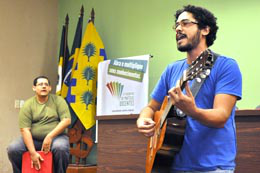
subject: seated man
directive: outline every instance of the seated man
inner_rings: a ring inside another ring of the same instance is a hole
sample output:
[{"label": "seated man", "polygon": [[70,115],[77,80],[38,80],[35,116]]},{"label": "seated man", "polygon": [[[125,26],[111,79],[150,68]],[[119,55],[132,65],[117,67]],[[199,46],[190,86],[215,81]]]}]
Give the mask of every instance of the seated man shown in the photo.
[{"label": "seated man", "polygon": [[66,173],[66,170],[69,163],[69,139],[66,133],[66,128],[70,125],[71,121],[69,109],[67,104],[62,97],[50,94],[51,88],[50,83],[48,78],[44,76],[40,76],[35,78],[33,82],[33,91],[35,91],[36,95],[26,101],[24,105],[21,109],[19,115],[19,125],[21,133],[21,137],[10,144],[8,148],[8,156],[13,168],[13,173],[20,173],[22,165],[22,156],[24,152],[29,151],[32,162],[32,166],[38,171],[41,167],[41,161],[43,161],[42,157],[36,151],[40,150],[46,153],[50,151],[53,153],[54,169],[55,173]]}]

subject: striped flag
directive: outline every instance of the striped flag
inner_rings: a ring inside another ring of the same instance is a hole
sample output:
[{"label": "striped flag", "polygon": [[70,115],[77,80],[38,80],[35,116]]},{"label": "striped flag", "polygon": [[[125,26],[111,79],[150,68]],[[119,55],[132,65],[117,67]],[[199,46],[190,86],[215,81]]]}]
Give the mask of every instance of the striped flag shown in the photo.
[{"label": "striped flag", "polygon": [[82,32],[83,18],[83,14],[79,16],[78,22],[75,34],[73,43],[71,52],[71,56],[69,57],[67,65],[65,71],[64,80],[63,80],[61,96],[62,96],[65,98],[66,98],[68,91],[69,86],[71,78],[71,75],[73,71],[73,69],[75,69],[77,59],[79,54],[79,50],[81,45],[82,37]]},{"label": "striped flag", "polygon": [[69,57],[69,51],[67,43],[67,26],[69,25],[63,25],[62,29],[62,33],[60,45],[59,59],[58,64],[58,81],[56,87],[56,93],[57,95],[61,95],[62,86],[65,75],[65,69],[67,65]]}]

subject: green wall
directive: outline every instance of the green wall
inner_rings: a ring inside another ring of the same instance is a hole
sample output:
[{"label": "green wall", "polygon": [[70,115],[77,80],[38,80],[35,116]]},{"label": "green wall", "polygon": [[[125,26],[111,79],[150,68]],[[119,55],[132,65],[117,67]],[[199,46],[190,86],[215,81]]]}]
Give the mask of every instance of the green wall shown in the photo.
[{"label": "green wall", "polygon": [[84,30],[92,8],[95,8],[95,25],[102,39],[105,46],[108,59],[146,54],[154,55],[150,62],[150,79],[149,86],[151,92],[160,75],[168,63],[185,57],[185,54],[177,51],[175,39],[175,33],[172,29],[175,11],[184,5],[191,4],[203,6],[212,11],[218,19],[219,30],[217,35],[217,39],[211,48],[216,52],[232,57],[238,61],[243,77],[243,99],[236,104],[241,109],[255,108],[260,102],[260,92],[258,92],[260,82],[258,79],[260,58],[258,54],[260,36],[258,33],[260,26],[259,14],[260,10],[260,1],[256,0],[241,1],[233,0],[161,0],[59,0],[59,34],[67,12],[70,18],[68,42],[71,48],[80,8],[83,5],[85,9],[84,24]]}]

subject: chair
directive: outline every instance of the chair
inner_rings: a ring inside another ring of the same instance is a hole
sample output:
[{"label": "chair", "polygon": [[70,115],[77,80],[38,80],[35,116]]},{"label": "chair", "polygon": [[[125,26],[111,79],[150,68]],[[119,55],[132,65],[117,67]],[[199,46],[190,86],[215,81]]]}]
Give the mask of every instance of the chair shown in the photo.
[{"label": "chair", "polygon": [[91,129],[85,130],[84,126],[83,125],[78,119],[72,129],[71,127],[68,132],[70,144],[70,163],[67,169],[66,173],[81,173],[85,172],[90,173],[96,173],[97,171],[97,167],[98,166],[94,165],[87,164],[87,157],[89,154],[94,145],[94,143],[91,137],[92,130]]},{"label": "chair", "polygon": [[22,173],[53,173],[53,163],[52,165],[53,159],[51,151],[46,154],[43,154],[45,153],[41,151],[37,151],[42,157],[44,160],[45,161],[41,162],[41,169],[39,170],[34,169],[36,168],[31,168],[31,161],[30,154],[28,151],[24,153],[22,159]]}]

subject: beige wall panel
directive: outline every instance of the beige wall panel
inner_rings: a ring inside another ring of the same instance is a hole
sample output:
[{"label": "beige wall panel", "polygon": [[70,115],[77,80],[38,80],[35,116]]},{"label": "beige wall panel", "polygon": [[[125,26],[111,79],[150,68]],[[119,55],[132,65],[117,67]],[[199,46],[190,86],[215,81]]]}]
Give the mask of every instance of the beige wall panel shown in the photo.
[{"label": "beige wall panel", "polygon": [[34,94],[31,89],[33,78],[41,74],[49,76],[52,83],[55,86],[57,75],[57,62],[58,42],[59,36],[57,35],[58,25],[58,0],[1,0],[0,3],[0,75],[1,82],[0,87],[0,108],[1,112],[0,117],[0,173],[8,173],[12,172],[10,163],[7,157],[6,148],[11,141],[21,135],[20,134],[18,126],[18,115],[19,109],[14,108],[15,99],[25,100]]}]

